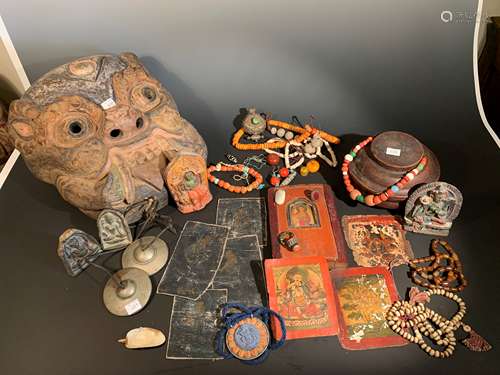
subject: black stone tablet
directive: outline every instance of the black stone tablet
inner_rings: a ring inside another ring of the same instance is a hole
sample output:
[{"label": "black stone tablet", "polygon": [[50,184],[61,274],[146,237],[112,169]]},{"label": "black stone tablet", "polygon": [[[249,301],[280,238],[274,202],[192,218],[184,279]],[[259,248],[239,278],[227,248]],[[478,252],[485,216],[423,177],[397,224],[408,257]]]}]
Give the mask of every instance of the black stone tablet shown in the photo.
[{"label": "black stone tablet", "polygon": [[157,293],[183,297],[195,300],[199,298],[208,288],[212,282],[219,267],[223,256],[225,244],[229,233],[229,227],[192,221],[188,221],[184,226],[174,250],[171,258],[167,266],[157,289]]}]

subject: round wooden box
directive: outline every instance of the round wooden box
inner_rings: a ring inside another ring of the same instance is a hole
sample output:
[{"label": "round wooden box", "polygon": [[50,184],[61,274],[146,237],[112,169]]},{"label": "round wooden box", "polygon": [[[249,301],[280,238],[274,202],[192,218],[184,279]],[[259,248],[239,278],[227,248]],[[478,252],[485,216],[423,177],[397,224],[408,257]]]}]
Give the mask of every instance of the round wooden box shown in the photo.
[{"label": "round wooden box", "polygon": [[402,189],[387,200],[375,207],[394,209],[398,208],[407,200],[409,191],[413,186],[438,181],[440,174],[440,168],[438,160],[432,151],[412,136],[406,133],[398,131],[387,131],[376,136],[372,142],[358,152],[357,156],[349,165],[349,174],[353,185],[365,195],[370,194],[379,194],[402,178],[406,173],[416,167],[423,155],[427,156],[427,164],[424,170],[419,174]]}]

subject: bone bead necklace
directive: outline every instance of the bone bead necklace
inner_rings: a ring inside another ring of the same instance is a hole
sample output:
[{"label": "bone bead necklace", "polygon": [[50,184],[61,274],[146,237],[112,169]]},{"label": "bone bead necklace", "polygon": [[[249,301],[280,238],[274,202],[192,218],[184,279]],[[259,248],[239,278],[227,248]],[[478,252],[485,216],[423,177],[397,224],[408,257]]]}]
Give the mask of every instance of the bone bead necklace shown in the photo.
[{"label": "bone bead necklace", "polygon": [[[398,301],[393,304],[387,312],[386,317],[389,327],[394,331],[409,341],[417,344],[429,355],[436,358],[445,358],[451,356],[455,350],[456,344],[455,331],[462,327],[464,331],[471,336],[463,341],[464,345],[471,350],[476,351],[487,351],[492,347],[471,329],[471,327],[462,322],[464,316],[466,311],[466,306],[464,301],[456,295],[443,289],[433,289],[423,292],[418,292],[418,288],[412,288],[410,295],[410,301]],[[428,301],[432,295],[440,295],[456,302],[459,308],[458,312],[449,320],[440,315],[423,304],[422,301]],[[424,336],[435,343],[436,345],[445,348],[442,350],[435,349],[424,341]]]}]

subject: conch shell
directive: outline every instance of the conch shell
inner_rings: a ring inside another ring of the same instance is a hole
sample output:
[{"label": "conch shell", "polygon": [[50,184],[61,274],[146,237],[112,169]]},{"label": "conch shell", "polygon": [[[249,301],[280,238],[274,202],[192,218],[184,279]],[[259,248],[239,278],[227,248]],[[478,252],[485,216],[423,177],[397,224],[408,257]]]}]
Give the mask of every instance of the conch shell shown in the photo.
[{"label": "conch shell", "polygon": [[118,342],[123,343],[127,349],[131,349],[148,348],[155,347],[163,345],[166,339],[163,333],[159,330],[152,328],[144,327],[140,327],[131,330],[127,333],[126,338],[118,340]]}]

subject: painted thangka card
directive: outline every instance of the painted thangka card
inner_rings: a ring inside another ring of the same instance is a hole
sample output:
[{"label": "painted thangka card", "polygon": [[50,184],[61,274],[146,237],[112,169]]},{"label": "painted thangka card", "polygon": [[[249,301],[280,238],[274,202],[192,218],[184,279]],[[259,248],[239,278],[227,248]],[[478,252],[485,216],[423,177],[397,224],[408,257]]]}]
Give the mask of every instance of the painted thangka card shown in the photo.
[{"label": "painted thangka card", "polygon": [[247,235],[257,234],[260,246],[267,246],[267,215],[265,202],[263,198],[224,198],[226,199],[218,199],[216,224],[231,227],[229,237],[239,237]]},{"label": "painted thangka card", "polygon": [[175,247],[171,258],[167,266],[157,289],[157,293],[183,297],[188,299],[197,300],[208,288],[212,282],[220,266],[222,260],[229,231],[228,227],[191,221],[186,222]]},{"label": "painted thangka card", "polygon": [[[338,331],[338,325],[336,307],[327,261],[324,257],[314,256],[315,257],[269,259],[265,260],[265,271],[270,308],[280,314],[285,321],[287,339],[336,335]],[[281,337],[281,329],[277,321],[273,321],[273,328],[276,337]]]},{"label": "painted thangka card", "polygon": [[410,244],[405,237],[405,232],[398,218],[390,215],[357,215],[342,217],[342,223],[347,244],[352,251],[355,261],[359,266],[368,267],[383,266],[389,268],[408,263],[409,259],[413,259],[413,253]]},{"label": "painted thangka card", "polygon": [[251,235],[249,236],[237,237],[228,239],[225,247],[224,256],[220,267],[213,282],[213,289],[227,289],[228,293],[228,301],[242,303],[248,306],[263,306],[262,293],[265,293],[265,286],[260,249],[257,235]]},{"label": "painted thangka card", "polygon": [[216,337],[218,329],[217,325],[220,307],[227,302],[227,291],[223,290],[209,289],[199,299],[195,301],[179,297],[174,297],[171,316],[166,355],[167,359],[220,359],[220,356],[215,351]]},{"label": "painted thangka card", "polygon": [[333,271],[333,278],[336,301],[339,312],[339,323],[340,329],[339,338],[342,348],[354,350],[406,345],[407,341],[393,331],[388,325],[385,318],[386,313],[394,301],[400,300],[395,286],[391,271],[384,267],[356,267]]}]

